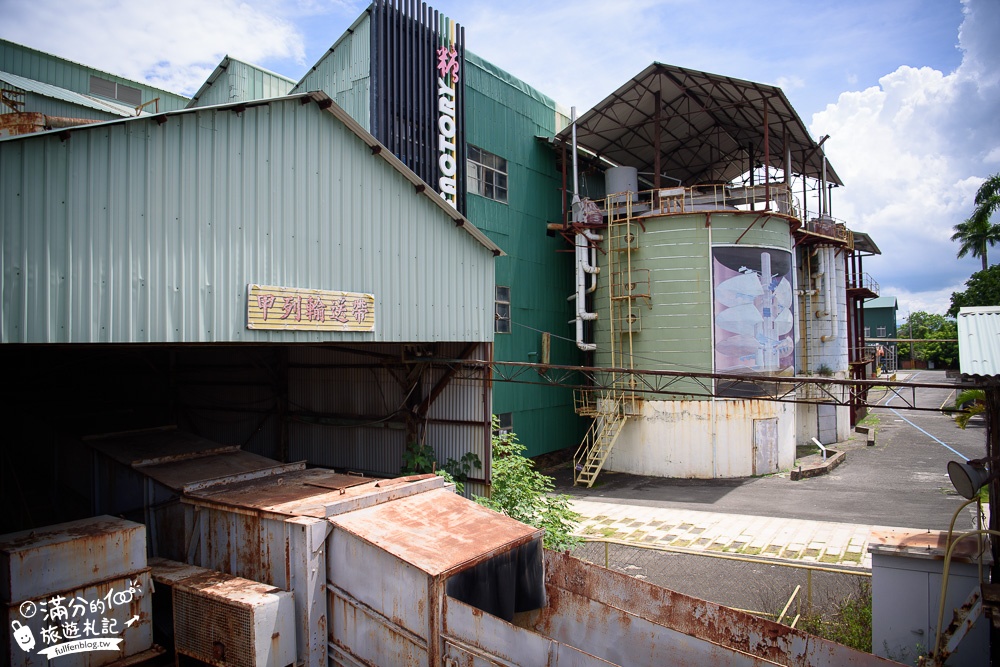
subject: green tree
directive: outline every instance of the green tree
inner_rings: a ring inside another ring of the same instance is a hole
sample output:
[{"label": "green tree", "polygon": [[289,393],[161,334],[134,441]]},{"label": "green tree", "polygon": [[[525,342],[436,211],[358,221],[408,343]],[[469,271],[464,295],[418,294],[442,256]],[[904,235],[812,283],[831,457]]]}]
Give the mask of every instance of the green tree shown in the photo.
[{"label": "green tree", "polygon": [[1000,225],[991,222],[991,217],[1000,207],[1000,173],[989,176],[978,190],[974,200],[975,207],[971,216],[966,220],[956,225],[951,240],[960,242],[960,247],[956,257],[962,258],[968,255],[981,258],[984,272],[988,267],[987,248],[1000,242]]},{"label": "green tree", "polygon": [[526,447],[519,443],[515,434],[499,432],[499,425],[496,415],[493,420],[492,461],[492,485],[490,497],[474,497],[476,502],[524,523],[544,530],[544,547],[558,551],[570,550],[579,543],[579,539],[573,532],[581,517],[570,508],[568,495],[552,495],[554,484],[551,478],[535,470],[531,460],[523,456]]},{"label": "green tree", "polygon": [[[928,313],[924,311],[915,311],[898,327],[899,336],[928,341],[914,343],[914,358],[928,361],[940,366],[952,366],[958,361],[958,343],[953,341],[957,338],[957,322],[942,315]],[[910,354],[910,343],[900,343],[899,348],[899,358],[907,358]]]},{"label": "green tree", "polygon": [[966,289],[961,292],[954,292],[951,296],[951,306],[947,313],[948,317],[957,317],[961,307],[988,306],[1000,306],[1000,264],[998,264],[973,274],[965,283]]}]

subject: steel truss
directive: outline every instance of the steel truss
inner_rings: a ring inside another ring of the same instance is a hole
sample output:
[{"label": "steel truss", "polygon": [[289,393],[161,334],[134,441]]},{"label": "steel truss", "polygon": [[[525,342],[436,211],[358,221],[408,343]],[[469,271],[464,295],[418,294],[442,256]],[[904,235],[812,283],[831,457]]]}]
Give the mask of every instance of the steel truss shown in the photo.
[{"label": "steel truss", "polygon": [[[880,379],[869,380],[803,376],[775,376],[660,370],[590,367],[500,361],[427,359],[423,361],[449,366],[457,377],[472,377],[484,367],[491,366],[494,381],[553,386],[582,391],[620,391],[623,387],[648,400],[662,400],[666,397],[687,399],[738,398],[809,404],[822,403],[848,407],[862,405],[871,408],[880,407],[869,399],[868,394],[874,387],[893,393],[897,400],[892,407],[906,409],[940,412],[940,403],[922,404],[916,388],[956,389],[956,384],[903,382]],[[963,384],[963,389],[978,386]]]}]

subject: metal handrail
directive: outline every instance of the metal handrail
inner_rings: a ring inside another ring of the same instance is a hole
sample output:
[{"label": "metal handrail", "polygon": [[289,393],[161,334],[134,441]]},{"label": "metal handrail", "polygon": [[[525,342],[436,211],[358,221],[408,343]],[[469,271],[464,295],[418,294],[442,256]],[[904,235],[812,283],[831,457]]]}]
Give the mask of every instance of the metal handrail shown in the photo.
[{"label": "metal handrail", "polygon": [[665,216],[689,214],[693,212],[756,211],[769,211],[799,220],[803,217],[800,201],[791,188],[782,182],[740,186],[728,184],[707,184],[688,187],[683,186],[669,187],[631,192],[610,193],[603,199],[595,200],[601,208],[606,224],[610,217],[616,220],[625,219],[648,214]]},{"label": "metal handrail", "polygon": [[606,417],[621,414],[624,395],[615,392],[613,400],[614,404],[612,410],[605,413],[599,412],[598,416],[594,418],[586,434],[574,454],[574,482],[581,467],[586,461],[591,451],[596,444],[600,429],[604,425]]},{"label": "metal handrail", "polygon": [[874,280],[872,276],[867,272],[861,272],[863,273],[850,275],[848,279],[848,288],[862,288],[867,289],[872,292],[878,294],[880,293],[880,286],[878,282]]}]

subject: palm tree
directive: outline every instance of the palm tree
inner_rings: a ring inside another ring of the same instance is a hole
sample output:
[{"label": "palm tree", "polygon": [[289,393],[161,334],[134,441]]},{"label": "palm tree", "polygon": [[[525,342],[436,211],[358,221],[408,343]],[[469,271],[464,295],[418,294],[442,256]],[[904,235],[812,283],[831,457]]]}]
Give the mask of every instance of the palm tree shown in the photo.
[{"label": "palm tree", "polygon": [[954,227],[955,232],[950,240],[961,242],[957,257],[962,258],[968,254],[981,258],[983,271],[988,269],[987,248],[1000,242],[1000,224],[994,224],[990,222],[993,213],[1000,209],[1000,172],[986,179],[977,192],[974,200],[975,208],[972,215],[968,219]]},{"label": "palm tree", "polygon": [[962,392],[956,397],[955,404],[955,409],[961,412],[955,416],[955,420],[961,429],[965,429],[970,419],[974,416],[982,413],[986,411],[985,392],[981,389],[970,389]]}]

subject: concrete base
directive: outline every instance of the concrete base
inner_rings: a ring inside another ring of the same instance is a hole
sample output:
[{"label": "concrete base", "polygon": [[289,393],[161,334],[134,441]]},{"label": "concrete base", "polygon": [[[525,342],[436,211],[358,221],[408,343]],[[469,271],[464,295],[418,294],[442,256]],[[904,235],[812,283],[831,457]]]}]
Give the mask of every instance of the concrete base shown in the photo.
[{"label": "concrete base", "polygon": [[804,463],[792,469],[790,475],[790,480],[795,481],[826,474],[839,465],[846,459],[846,452],[842,451],[835,451],[828,448],[828,453],[826,461],[810,462]]}]

